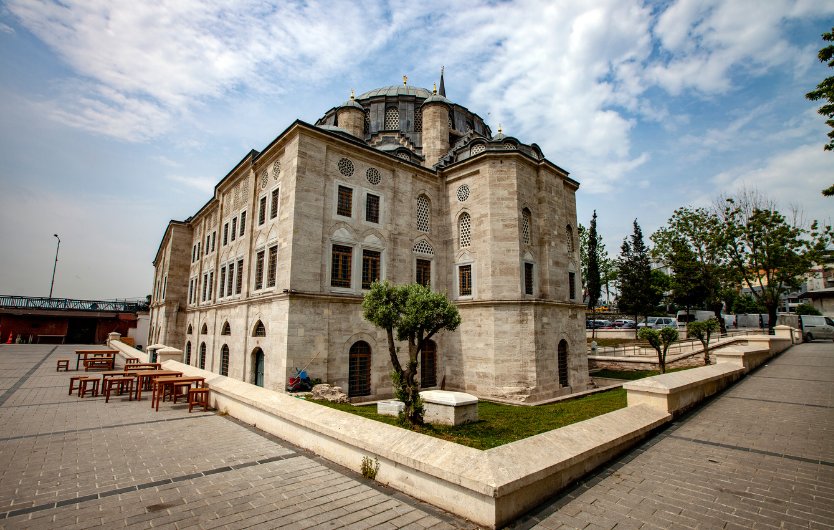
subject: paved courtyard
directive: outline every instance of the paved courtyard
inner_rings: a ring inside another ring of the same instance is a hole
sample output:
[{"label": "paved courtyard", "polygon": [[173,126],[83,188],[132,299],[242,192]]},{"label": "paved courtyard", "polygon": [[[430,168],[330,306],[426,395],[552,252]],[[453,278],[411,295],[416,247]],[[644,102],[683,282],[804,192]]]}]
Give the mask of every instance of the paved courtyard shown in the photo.
[{"label": "paved courtyard", "polygon": [[[123,398],[79,398],[67,395],[69,373],[55,373],[57,358],[74,359],[74,346],[2,345],[0,349],[0,528],[265,528],[407,528],[412,530],[470,528],[477,526],[388,488],[230,418],[166,403],[154,412],[147,397],[140,404]],[[779,528],[834,529],[834,344],[818,342],[792,348],[727,391],[512,524],[514,528],[640,529]]]}]

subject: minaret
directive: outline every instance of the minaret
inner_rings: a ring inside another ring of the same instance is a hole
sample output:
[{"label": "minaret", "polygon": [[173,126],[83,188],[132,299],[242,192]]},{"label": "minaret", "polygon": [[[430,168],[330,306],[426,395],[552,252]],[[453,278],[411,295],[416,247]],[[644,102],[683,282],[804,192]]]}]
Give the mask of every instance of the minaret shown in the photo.
[{"label": "minaret", "polygon": [[357,103],[354,99],[353,89],[351,89],[351,95],[350,100],[342,104],[337,111],[337,116],[338,126],[357,138],[364,139],[364,127],[365,113],[363,107]]},{"label": "minaret", "polygon": [[439,91],[439,95],[443,97],[446,97],[444,80],[444,68],[446,67],[442,67],[441,70],[440,86]]},{"label": "minaret", "polygon": [[[450,101],[437,93],[436,84],[432,96],[426,99],[422,105],[423,123],[422,144],[426,167],[431,168],[438,162],[439,158],[446,154],[450,149],[449,132],[449,113],[451,106]],[[441,73],[441,87],[443,86]]]}]

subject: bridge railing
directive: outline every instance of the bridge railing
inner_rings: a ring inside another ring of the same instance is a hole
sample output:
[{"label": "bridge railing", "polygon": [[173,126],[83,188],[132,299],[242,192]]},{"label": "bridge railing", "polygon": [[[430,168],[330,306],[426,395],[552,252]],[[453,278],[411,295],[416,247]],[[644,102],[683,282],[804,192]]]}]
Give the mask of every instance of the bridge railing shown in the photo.
[{"label": "bridge railing", "polygon": [[146,300],[84,300],[60,298],[31,297],[8,295],[0,295],[0,308],[19,309],[27,309],[89,311],[116,312],[134,312],[148,311],[149,306]]}]

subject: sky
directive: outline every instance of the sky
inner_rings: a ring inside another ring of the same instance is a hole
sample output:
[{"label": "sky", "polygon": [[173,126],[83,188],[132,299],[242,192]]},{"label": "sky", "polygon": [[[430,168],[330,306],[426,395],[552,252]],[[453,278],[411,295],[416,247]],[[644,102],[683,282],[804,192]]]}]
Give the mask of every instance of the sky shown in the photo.
[{"label": "sky", "polygon": [[403,82],[431,89],[444,65],[447,97],[481,115],[492,128],[541,147],[546,157],[581,183],[576,200],[580,222],[587,226],[596,209],[599,230],[612,257],[637,220],[647,237],[665,223],[677,207],[709,205],[716,195],[751,186],[776,198],[782,208],[799,204],[809,219],[829,220],[834,212],[834,198],[823,198],[820,191],[834,183],[834,153],[823,150],[829,128],[804,95],[834,71],[817,60],[822,34],[834,28],[834,3],[829,0],[677,0],[653,3],[635,0],[376,1],[157,0],[1,0],[0,5],[0,294],[48,296],[59,234],[61,243],[53,296],[90,299],[137,298],[151,293],[154,257],[169,220],[188,218],[211,198],[214,185],[251,149],[261,150],[297,118],[312,123],[350,95]]}]

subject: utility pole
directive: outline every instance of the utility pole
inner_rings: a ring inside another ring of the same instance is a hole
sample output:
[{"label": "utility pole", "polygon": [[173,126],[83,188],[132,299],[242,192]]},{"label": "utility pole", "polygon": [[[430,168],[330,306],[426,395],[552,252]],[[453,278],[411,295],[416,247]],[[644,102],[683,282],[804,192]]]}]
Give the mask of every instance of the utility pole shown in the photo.
[{"label": "utility pole", "polygon": [[60,247],[60,240],[59,235],[55,234],[54,235],[58,240],[58,245],[57,243],[55,262],[53,269],[53,271],[52,282],[51,282],[49,298],[51,299],[54,285],[55,272],[57,267],[58,256],[58,252]]}]

